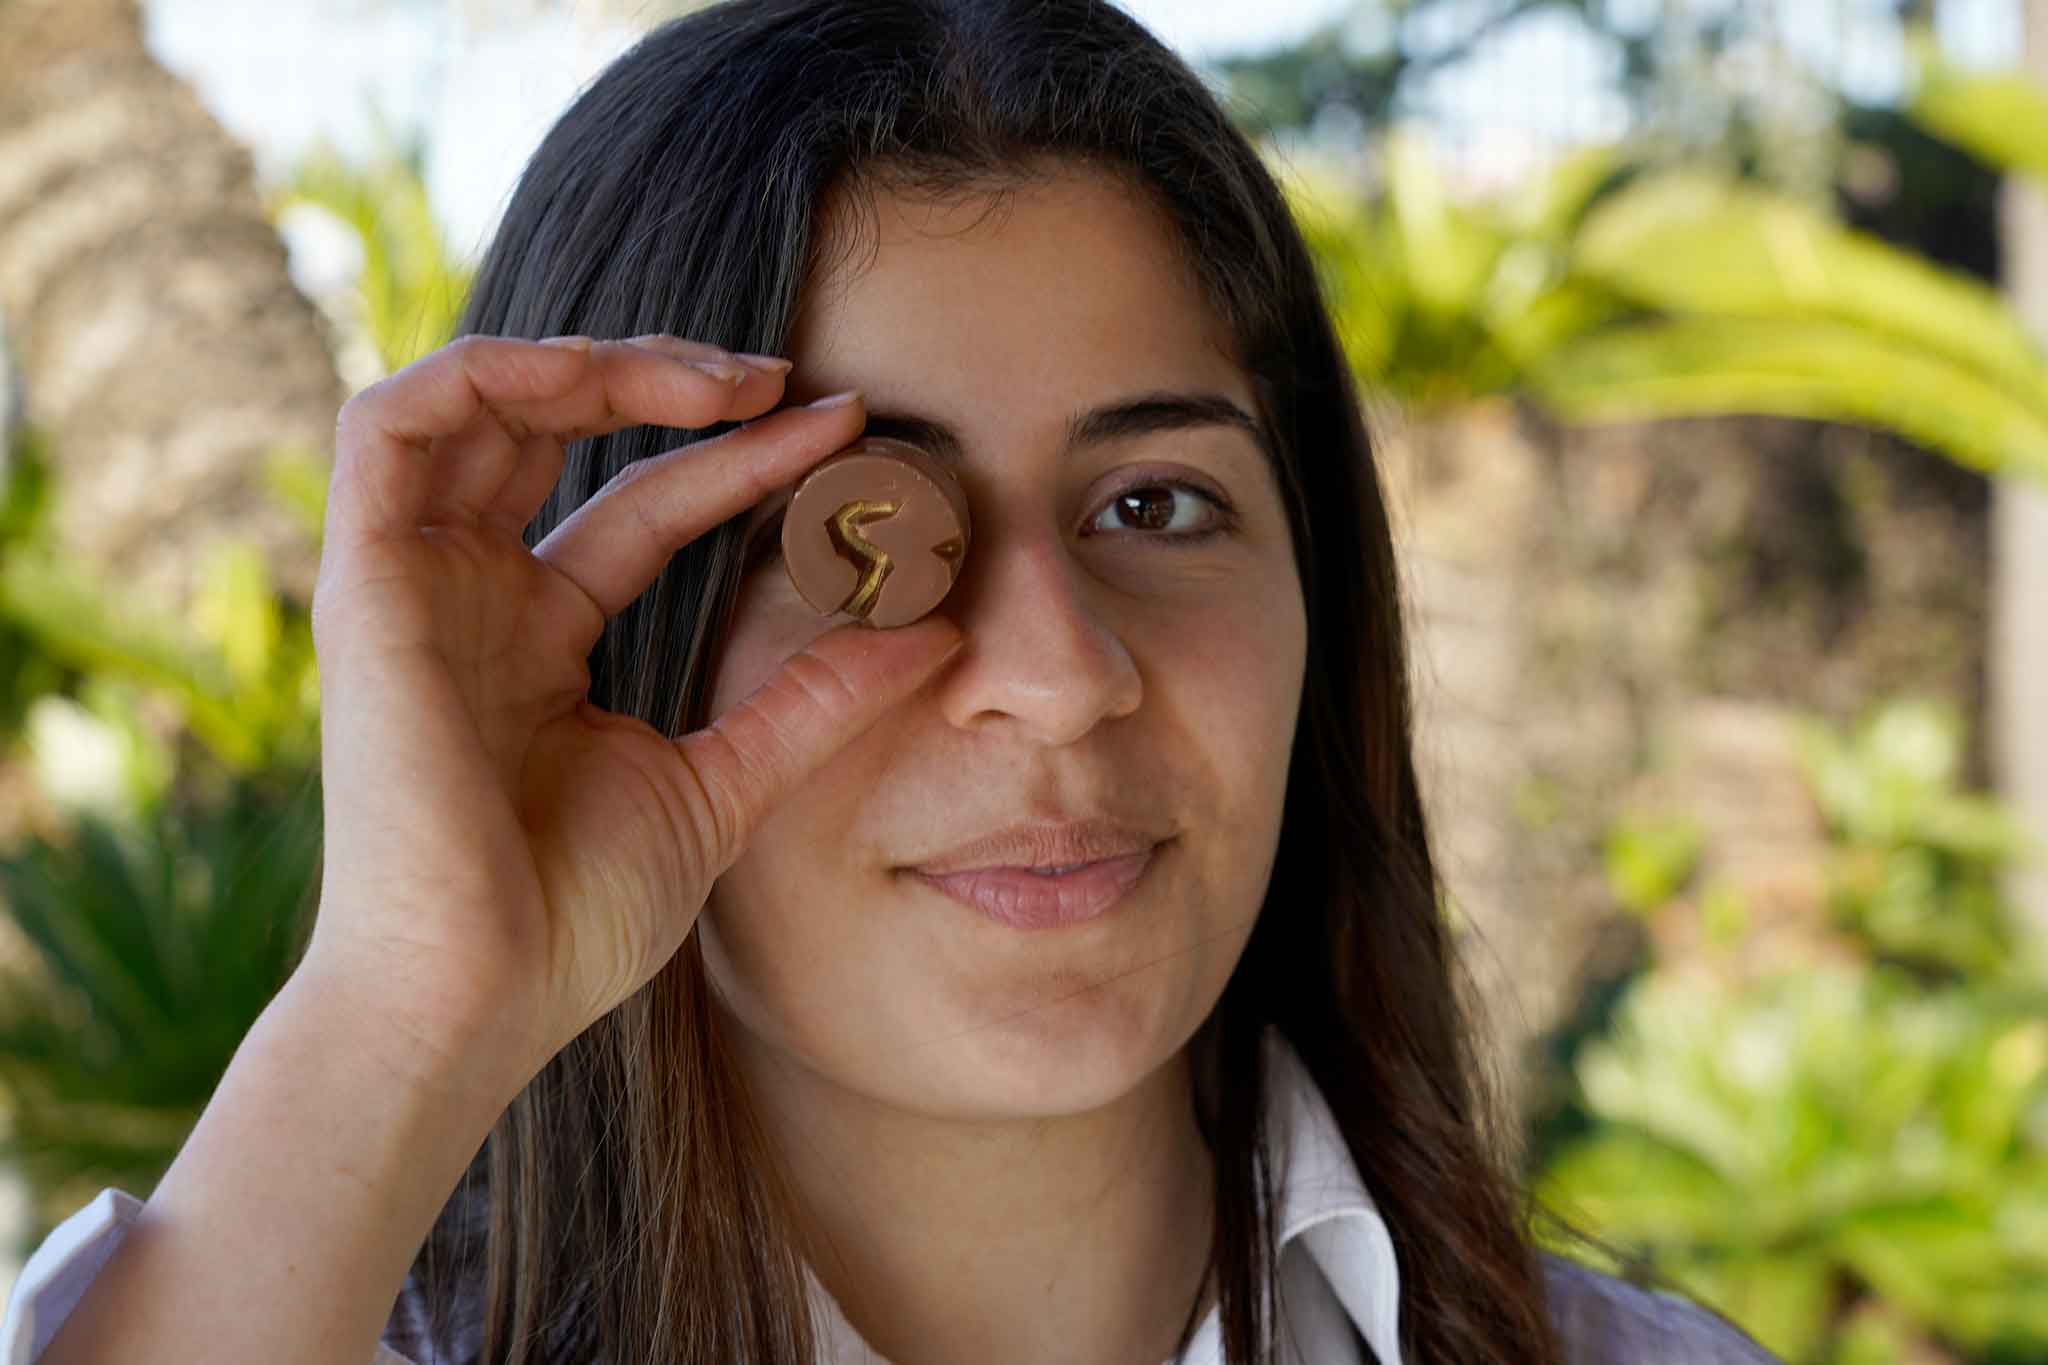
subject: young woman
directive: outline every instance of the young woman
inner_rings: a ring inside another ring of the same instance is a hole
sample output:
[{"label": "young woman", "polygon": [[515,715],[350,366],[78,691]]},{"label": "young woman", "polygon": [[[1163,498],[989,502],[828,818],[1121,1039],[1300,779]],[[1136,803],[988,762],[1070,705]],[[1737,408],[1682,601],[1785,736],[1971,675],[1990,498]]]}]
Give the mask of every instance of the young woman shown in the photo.
[{"label": "young woman", "polygon": [[[180,1156],[146,1204],[110,1189],[44,1244],[11,1310],[17,1361],[602,1362],[1359,1362],[1768,1361],[1767,1354],[1705,1309],[1535,1253],[1493,1089],[1478,1072],[1415,784],[1396,565],[1355,390],[1281,194],[1199,79],[1122,13],[1094,0],[736,0],[657,30],[589,87],[533,157],[478,277],[459,340],[355,397],[342,414],[314,623],[322,666],[326,844],[318,915],[301,966],[252,1032]],[[865,434],[907,439],[956,470],[972,511],[972,546],[938,611],[895,630],[820,617],[778,563],[776,523],[799,476]]]}]

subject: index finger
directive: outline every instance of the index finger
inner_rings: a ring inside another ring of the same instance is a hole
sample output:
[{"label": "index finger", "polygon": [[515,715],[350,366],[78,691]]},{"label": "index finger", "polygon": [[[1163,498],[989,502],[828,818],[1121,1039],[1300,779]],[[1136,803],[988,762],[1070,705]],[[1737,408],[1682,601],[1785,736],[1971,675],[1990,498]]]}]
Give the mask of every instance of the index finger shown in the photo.
[{"label": "index finger", "polygon": [[444,462],[454,448],[475,459],[479,445],[532,458],[522,447],[536,434],[562,443],[642,424],[692,428],[758,415],[780,397],[781,381],[761,371],[762,384],[734,383],[687,362],[682,353],[693,343],[662,350],[630,342],[469,336],[448,344],[360,392],[340,412],[328,531],[371,537],[416,529],[437,485],[453,477]]}]

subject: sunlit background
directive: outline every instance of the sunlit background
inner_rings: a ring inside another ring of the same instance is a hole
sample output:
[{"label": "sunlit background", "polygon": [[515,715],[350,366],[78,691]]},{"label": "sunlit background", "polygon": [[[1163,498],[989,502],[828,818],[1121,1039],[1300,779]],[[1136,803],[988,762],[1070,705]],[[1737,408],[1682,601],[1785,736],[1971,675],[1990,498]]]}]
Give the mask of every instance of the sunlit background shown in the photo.
[{"label": "sunlit background", "polygon": [[[1130,0],[1123,5],[1204,70],[1292,194],[1369,406],[1408,582],[1424,779],[1453,919],[1524,1135],[1524,1173],[1554,1206],[1723,1311],[1794,1365],[2048,1364],[2048,353],[2048,0]],[[306,616],[334,408],[350,392],[440,343],[525,157],[578,88],[677,3],[580,0],[14,0],[0,7],[0,408],[0,845],[0,1292],[46,1231],[108,1184],[146,1197],[290,962],[311,873],[318,693]]]}]

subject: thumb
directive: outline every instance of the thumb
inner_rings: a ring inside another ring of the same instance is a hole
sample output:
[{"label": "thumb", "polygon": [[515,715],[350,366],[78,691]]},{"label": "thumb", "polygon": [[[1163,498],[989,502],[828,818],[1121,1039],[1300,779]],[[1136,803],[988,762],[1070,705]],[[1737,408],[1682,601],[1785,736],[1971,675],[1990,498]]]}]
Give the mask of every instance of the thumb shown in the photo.
[{"label": "thumb", "polygon": [[690,813],[705,840],[706,874],[716,876],[737,859],[754,829],[776,803],[882,715],[928,680],[964,643],[964,634],[948,619],[934,615],[906,627],[882,630],[851,624],[825,634],[789,658],[763,684],[701,730],[676,740],[684,761],[699,779],[686,795],[687,804],[705,806]]}]

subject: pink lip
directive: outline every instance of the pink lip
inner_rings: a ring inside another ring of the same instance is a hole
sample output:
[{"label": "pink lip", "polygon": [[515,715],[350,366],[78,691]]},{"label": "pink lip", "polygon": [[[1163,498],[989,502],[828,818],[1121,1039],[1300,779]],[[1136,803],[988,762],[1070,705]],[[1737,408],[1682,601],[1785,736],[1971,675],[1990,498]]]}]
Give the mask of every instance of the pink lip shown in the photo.
[{"label": "pink lip", "polygon": [[1142,852],[1090,863],[1059,875],[1040,875],[1021,868],[987,868],[940,874],[911,869],[916,878],[996,921],[1018,929],[1046,929],[1088,921],[1104,915],[1132,889],[1148,869],[1157,851],[1157,845]]}]

